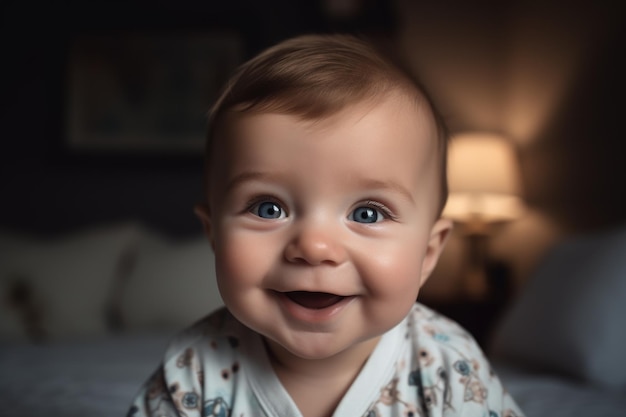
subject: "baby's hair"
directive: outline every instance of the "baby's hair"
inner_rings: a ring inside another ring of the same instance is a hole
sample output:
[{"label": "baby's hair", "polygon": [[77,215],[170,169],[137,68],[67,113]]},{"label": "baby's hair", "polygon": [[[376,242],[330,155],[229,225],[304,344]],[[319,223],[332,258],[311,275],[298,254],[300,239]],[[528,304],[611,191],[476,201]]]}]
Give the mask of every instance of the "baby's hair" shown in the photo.
[{"label": "baby's hair", "polygon": [[304,35],[284,41],[267,49],[238,68],[226,85],[210,111],[206,150],[207,178],[211,163],[213,143],[227,113],[277,113],[298,116],[305,120],[324,119],[352,104],[368,101],[374,102],[396,93],[406,96],[421,108],[430,109],[436,125],[441,175],[441,195],[438,214],[442,212],[447,197],[446,156],[447,152],[448,132],[442,117],[419,82],[407,71],[364,41],[350,35]]}]

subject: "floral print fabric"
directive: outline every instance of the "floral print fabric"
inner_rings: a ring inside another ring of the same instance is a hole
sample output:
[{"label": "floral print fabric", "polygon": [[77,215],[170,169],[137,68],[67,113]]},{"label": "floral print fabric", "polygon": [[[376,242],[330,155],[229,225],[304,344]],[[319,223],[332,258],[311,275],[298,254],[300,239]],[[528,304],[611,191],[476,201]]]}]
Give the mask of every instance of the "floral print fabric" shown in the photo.
[{"label": "floral print fabric", "polygon": [[[504,389],[474,339],[455,323],[417,303],[404,321],[380,343],[335,413],[339,417],[344,417],[349,409],[350,416],[377,417],[475,416],[494,417],[519,417],[523,415],[511,397]],[[220,310],[182,334],[170,347],[163,364],[144,386],[128,412],[128,417],[158,416],[205,417],[301,417],[299,412],[285,391],[279,385],[265,354],[257,351],[263,349],[260,337],[240,324],[225,310]],[[381,370],[385,371],[385,379],[381,381]]]}]

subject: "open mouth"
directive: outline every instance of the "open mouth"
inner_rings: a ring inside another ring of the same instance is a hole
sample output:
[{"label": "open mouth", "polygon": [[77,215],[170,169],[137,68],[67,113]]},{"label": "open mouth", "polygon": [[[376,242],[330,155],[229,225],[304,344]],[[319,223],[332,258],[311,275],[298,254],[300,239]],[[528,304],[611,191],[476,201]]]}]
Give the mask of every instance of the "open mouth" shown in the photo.
[{"label": "open mouth", "polygon": [[333,306],[346,298],[346,297],[328,293],[318,292],[295,291],[284,293],[285,296],[295,303],[309,309],[321,310]]}]

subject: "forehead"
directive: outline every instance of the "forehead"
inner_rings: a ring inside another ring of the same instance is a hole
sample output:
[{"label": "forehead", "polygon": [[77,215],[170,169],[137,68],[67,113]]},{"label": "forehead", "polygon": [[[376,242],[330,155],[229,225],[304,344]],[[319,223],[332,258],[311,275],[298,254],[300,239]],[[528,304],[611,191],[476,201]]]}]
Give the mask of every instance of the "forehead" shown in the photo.
[{"label": "forehead", "polygon": [[345,106],[336,112],[319,117],[306,117],[292,112],[247,110],[241,111],[228,111],[223,114],[218,123],[219,126],[211,140],[209,155],[221,153],[228,150],[230,154],[236,154],[242,149],[237,144],[242,138],[247,139],[252,138],[256,141],[264,141],[267,132],[277,129],[287,121],[293,122],[297,120],[298,128],[303,131],[325,133],[332,137],[332,133],[340,130],[357,132],[365,127],[377,128],[383,141],[385,135],[390,136],[410,137],[414,140],[413,144],[438,144],[438,131],[434,117],[429,104],[419,96],[410,96],[406,94],[395,93],[385,96],[379,96],[374,99],[361,101]]},{"label": "forehead", "polygon": [[302,172],[315,176],[320,184],[327,182],[331,184],[339,178],[351,177],[361,183],[381,181],[396,184],[401,183],[405,188],[413,190],[424,188],[422,182],[427,177],[429,190],[436,170],[438,149],[436,127],[430,112],[404,98],[392,97],[378,103],[366,102],[348,107],[333,115],[322,119],[308,120],[289,115],[272,113],[255,113],[251,114],[231,113],[214,144],[212,162],[210,169],[210,187],[213,192],[223,191],[231,179],[247,173],[268,173],[287,176]]}]

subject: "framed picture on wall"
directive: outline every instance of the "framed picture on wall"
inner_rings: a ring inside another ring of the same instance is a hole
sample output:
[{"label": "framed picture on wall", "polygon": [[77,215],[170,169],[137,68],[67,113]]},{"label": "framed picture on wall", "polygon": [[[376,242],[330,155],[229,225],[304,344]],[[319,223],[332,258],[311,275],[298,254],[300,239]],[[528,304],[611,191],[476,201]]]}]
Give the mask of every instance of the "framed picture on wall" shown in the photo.
[{"label": "framed picture on wall", "polygon": [[198,154],[202,152],[207,123],[207,113],[219,90],[232,71],[243,59],[243,40],[235,33],[203,34],[127,34],[83,35],[76,38],[71,47],[68,69],[65,147],[72,152],[173,155],[178,154]]}]

